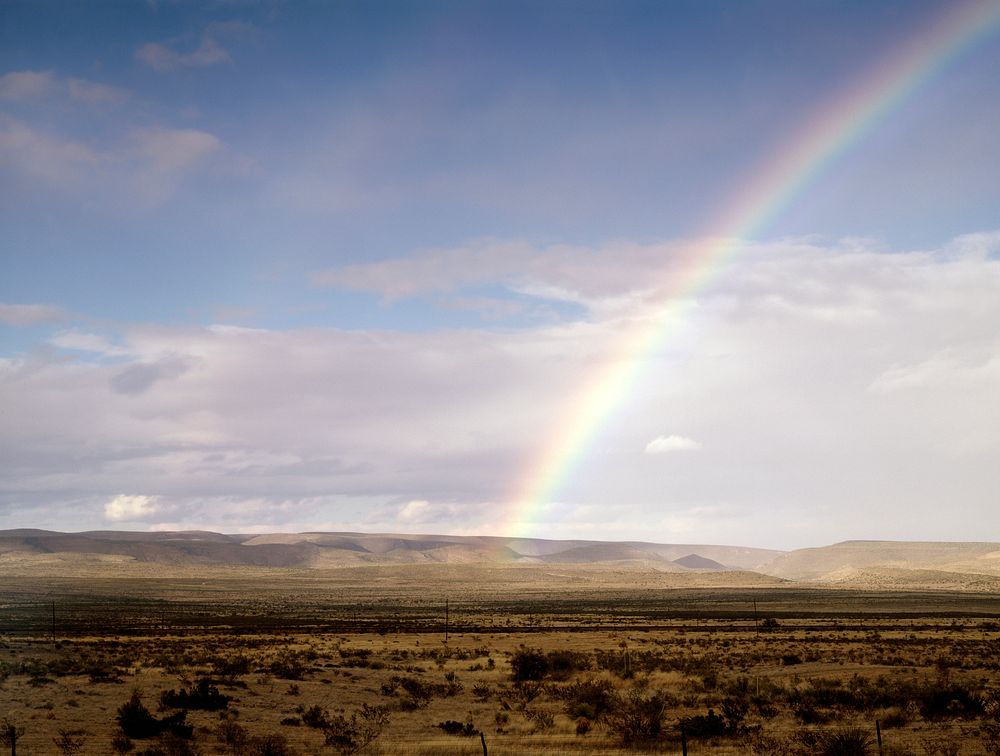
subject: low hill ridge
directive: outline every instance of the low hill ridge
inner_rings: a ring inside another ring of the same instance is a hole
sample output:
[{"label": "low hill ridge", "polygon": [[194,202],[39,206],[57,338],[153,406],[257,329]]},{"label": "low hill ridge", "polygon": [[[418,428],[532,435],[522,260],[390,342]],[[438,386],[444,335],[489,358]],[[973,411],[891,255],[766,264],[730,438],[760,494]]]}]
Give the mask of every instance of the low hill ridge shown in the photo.
[{"label": "low hill ridge", "polygon": [[0,531],[0,559],[26,559],[31,555],[102,555],[149,563],[233,566],[259,566],[317,568],[387,564],[435,563],[482,564],[604,564],[620,566],[633,565],[665,571],[676,571],[685,569],[673,561],[697,551],[711,566],[724,563],[744,570],[782,555],[781,551],[731,546],[511,538],[488,536],[470,536],[309,532],[305,533],[223,534],[201,531],[144,532],[100,531],[73,533],[23,529]]},{"label": "low hill ridge", "polygon": [[440,565],[496,567],[583,567],[607,570],[685,574],[752,572],[783,580],[875,589],[918,589],[933,585],[944,589],[994,591],[1000,584],[1000,542],[953,542],[847,541],[826,546],[784,551],[725,545],[537,539],[490,536],[331,532],[248,534],[225,534],[203,531],[142,532],[108,531],[65,533],[35,529],[0,530],[0,573],[78,575],[80,570],[164,565],[179,569],[228,568],[332,569],[375,566]]}]

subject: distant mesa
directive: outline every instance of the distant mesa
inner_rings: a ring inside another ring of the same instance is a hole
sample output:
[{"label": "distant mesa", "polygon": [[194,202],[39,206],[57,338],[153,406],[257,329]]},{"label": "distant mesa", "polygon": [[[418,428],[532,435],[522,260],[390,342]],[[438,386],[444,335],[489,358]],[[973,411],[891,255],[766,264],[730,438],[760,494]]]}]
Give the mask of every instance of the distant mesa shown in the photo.
[{"label": "distant mesa", "polygon": [[685,568],[694,570],[719,571],[725,571],[730,568],[714,560],[702,556],[698,554],[693,553],[676,559],[672,560],[674,564]]},{"label": "distant mesa", "polygon": [[849,541],[825,546],[783,551],[727,545],[532,539],[490,536],[328,532],[251,534],[224,534],[201,531],[155,532],[94,531],[79,533],[63,533],[34,529],[0,530],[0,576],[64,575],[120,573],[128,565],[133,574],[161,574],[164,569],[203,570],[208,568],[312,570],[380,566],[441,565],[584,570],[577,575],[628,572],[716,585],[745,579],[749,574],[776,580],[879,590],[956,590],[1000,594],[1000,542],[929,542]]}]

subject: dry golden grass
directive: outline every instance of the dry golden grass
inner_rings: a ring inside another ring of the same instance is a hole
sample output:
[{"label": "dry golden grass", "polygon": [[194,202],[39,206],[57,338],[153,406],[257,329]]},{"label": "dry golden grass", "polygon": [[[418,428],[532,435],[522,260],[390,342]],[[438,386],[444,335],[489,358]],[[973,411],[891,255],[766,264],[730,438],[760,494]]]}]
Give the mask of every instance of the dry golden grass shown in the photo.
[{"label": "dry golden grass", "polygon": [[[209,676],[232,701],[228,715],[251,735],[282,734],[298,755],[338,752],[325,744],[324,731],[300,723],[311,706],[333,717],[357,712],[363,704],[387,707],[389,722],[366,754],[482,754],[479,738],[444,734],[436,725],[451,719],[483,731],[491,755],[679,753],[680,723],[745,699],[747,714],[733,733],[689,738],[689,754],[812,753],[801,733],[857,725],[874,734],[874,721],[882,719],[886,754],[988,753],[1000,686],[1000,602],[995,594],[823,592],[785,584],[677,587],[674,577],[593,570],[439,568],[366,568],[319,575],[276,571],[104,579],[42,578],[0,579],[0,714],[24,728],[18,754],[59,754],[53,739],[62,730],[84,737],[82,754],[110,754],[118,709],[137,688],[155,716],[161,693]],[[607,682],[610,693],[625,701],[631,691],[665,694],[664,736],[645,748],[626,749],[606,716],[595,716],[589,733],[576,735],[578,715],[564,698],[569,685],[590,679]],[[894,706],[816,705],[815,691],[844,691],[881,678],[873,687],[920,685],[922,691],[963,688],[986,698],[985,709],[925,718],[916,699]],[[514,683],[511,662],[528,649],[574,661],[565,674],[548,674],[538,687]],[[220,713],[191,710],[192,746],[200,754],[233,753],[219,737]],[[412,708],[403,680],[417,681],[432,691],[427,701]],[[761,633],[754,628],[753,601],[760,619],[776,620],[778,626]],[[57,607],[57,641],[48,635],[52,601]],[[443,605],[449,599],[449,635],[445,643]],[[136,739],[137,754],[156,742]],[[247,661],[235,674],[230,673],[237,656]]]}]

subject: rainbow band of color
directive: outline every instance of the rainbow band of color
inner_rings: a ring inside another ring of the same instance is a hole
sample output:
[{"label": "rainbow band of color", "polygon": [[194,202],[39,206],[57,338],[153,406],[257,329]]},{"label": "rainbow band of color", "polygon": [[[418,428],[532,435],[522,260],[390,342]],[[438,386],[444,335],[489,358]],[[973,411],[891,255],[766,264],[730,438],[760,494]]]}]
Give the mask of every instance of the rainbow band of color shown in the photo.
[{"label": "rainbow band of color", "polygon": [[635,325],[578,393],[552,436],[509,500],[506,531],[516,535],[528,537],[599,431],[603,423],[622,402],[649,357],[660,348],[683,316],[683,303],[702,291],[740,250],[742,240],[752,239],[762,232],[836,160],[947,65],[1000,27],[1000,4],[993,1],[949,4],[946,13],[869,75],[860,86],[820,110],[793,142],[770,160],[744,187],[727,209],[696,238],[703,239],[691,249],[681,270],[672,266],[667,294],[658,314]]}]

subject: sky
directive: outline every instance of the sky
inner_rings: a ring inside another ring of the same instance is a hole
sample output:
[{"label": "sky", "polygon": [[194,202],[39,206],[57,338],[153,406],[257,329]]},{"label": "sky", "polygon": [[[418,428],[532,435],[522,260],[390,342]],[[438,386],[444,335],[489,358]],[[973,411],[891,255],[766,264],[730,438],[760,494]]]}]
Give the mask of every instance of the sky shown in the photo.
[{"label": "sky", "polygon": [[[736,0],[468,2],[60,2],[0,0],[0,528],[455,533],[797,548],[848,539],[999,540],[1000,528],[1000,22],[998,2]],[[769,196],[753,188],[840,112],[839,129]],[[932,56],[939,30],[963,12],[994,19]],[[884,73],[909,54],[929,65],[881,90]],[[749,223],[727,222],[729,209],[750,197]],[[852,112],[853,95],[875,92]]]}]

